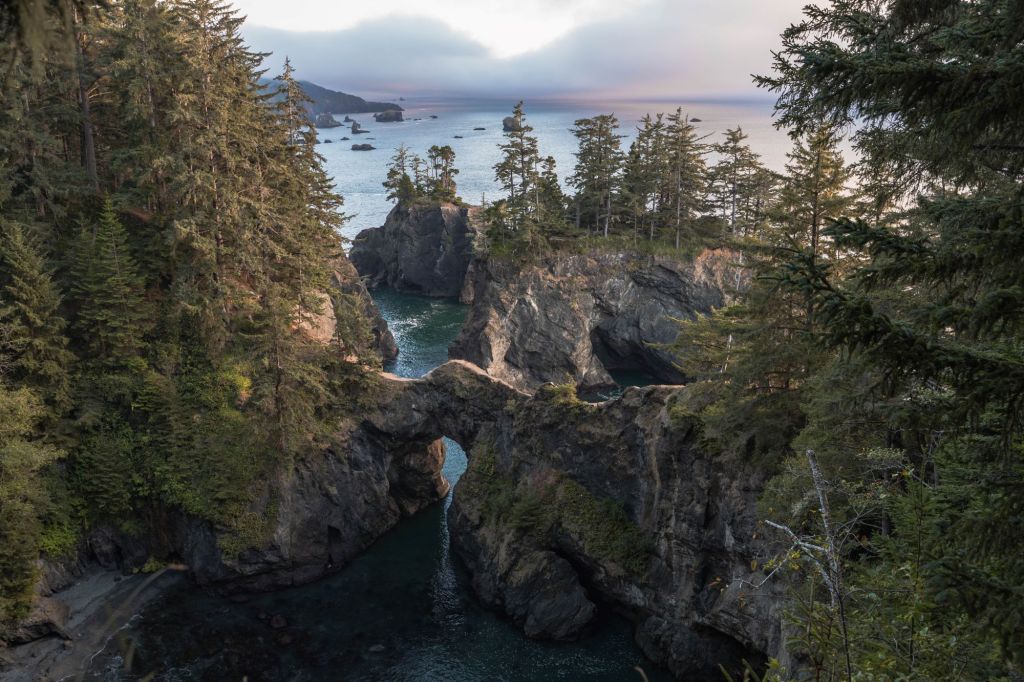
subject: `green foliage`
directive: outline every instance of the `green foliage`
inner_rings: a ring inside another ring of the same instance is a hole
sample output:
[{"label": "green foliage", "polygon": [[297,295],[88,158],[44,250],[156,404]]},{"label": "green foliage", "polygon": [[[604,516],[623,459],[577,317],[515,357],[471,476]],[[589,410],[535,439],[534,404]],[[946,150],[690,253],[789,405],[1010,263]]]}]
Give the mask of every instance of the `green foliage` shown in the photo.
[{"label": "green foliage", "polygon": [[644,575],[653,549],[653,543],[629,518],[622,506],[613,500],[596,497],[579,484],[566,478],[560,483],[555,499],[559,512],[561,525],[568,533],[579,536],[588,554],[601,560],[609,561],[636,575]]},{"label": "green foliage", "polygon": [[143,283],[129,249],[127,232],[115,214],[111,201],[107,198],[94,229],[84,228],[79,233],[75,247],[71,271],[73,300],[77,307],[75,326],[77,340],[96,363],[111,369],[120,367],[141,350],[148,313],[143,303]]},{"label": "green foliage", "polygon": [[68,341],[64,334],[66,324],[59,312],[61,297],[42,256],[40,248],[19,223],[0,224],[0,282],[3,286],[0,302],[0,370],[18,382],[40,389],[56,411],[54,416],[67,407],[70,390],[69,368],[74,357],[67,349]]},{"label": "green foliage", "polygon": [[36,434],[46,411],[41,395],[29,388],[11,389],[0,380],[0,635],[10,625],[26,615],[30,605],[35,577],[34,560],[38,557],[43,529],[43,517],[51,503],[42,479],[48,466],[62,456],[61,452],[39,440]]},{"label": "green foliage", "polygon": [[397,202],[401,205],[410,205],[416,201],[425,199],[436,202],[459,202],[455,178],[459,172],[455,165],[455,151],[449,146],[432,146],[428,149],[426,160],[412,153],[403,144],[395,150],[383,185],[388,191],[387,198]]},{"label": "green foliage", "polygon": [[[341,246],[342,204],[322,166],[304,95],[288,62],[269,93],[263,81],[262,55],[251,51],[238,35],[242,19],[219,0],[123,0],[62,27],[67,46],[42,41],[26,60],[26,45],[15,45],[0,100],[0,311],[0,499],[0,616],[7,622],[25,612],[39,552],[56,558],[74,550],[80,534],[99,521],[144,533],[174,508],[212,522],[235,553],[264,540],[277,514],[266,498],[270,479],[295,459],[325,447],[339,423],[366,401],[367,369],[375,365],[365,307],[352,295],[328,296]],[[71,6],[85,10],[91,3],[51,3],[44,13],[20,16],[19,20],[55,19]],[[452,157],[440,147],[437,166],[446,192],[454,193]],[[332,312],[337,324],[329,340],[316,335]],[[0,23],[15,29],[5,8]]]},{"label": "green foliage", "polygon": [[460,482],[467,494],[480,502],[484,522],[512,531],[544,546],[555,546],[564,534],[576,539],[590,558],[615,566],[633,575],[644,575],[653,550],[653,542],[630,519],[622,506],[613,500],[596,496],[581,485],[563,475],[554,475],[549,479],[516,483],[500,470],[493,450],[485,445],[478,445],[471,454],[471,466]]}]

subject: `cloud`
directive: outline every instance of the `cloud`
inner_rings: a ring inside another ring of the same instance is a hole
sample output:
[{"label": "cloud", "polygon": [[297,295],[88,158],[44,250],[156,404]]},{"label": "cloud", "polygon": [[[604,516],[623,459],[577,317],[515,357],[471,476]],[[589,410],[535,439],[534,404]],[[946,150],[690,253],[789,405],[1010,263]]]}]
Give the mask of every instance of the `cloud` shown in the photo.
[{"label": "cloud", "polygon": [[428,0],[374,0],[367,2],[327,2],[323,0],[236,0],[236,6],[249,17],[251,24],[273,27],[291,31],[338,31],[386,16],[414,16],[443,21],[457,31],[485,45],[496,57],[507,57],[540,48],[578,26],[592,21],[607,20],[627,14],[656,0]]},{"label": "cloud", "polygon": [[[650,0],[623,17],[584,24],[542,48],[508,58],[497,58],[481,43],[438,19],[400,15],[366,21],[346,30],[299,33],[248,25],[243,31],[253,48],[275,52],[269,64],[276,69],[287,53],[302,77],[326,86],[360,94],[433,94],[516,97],[749,97],[759,95],[751,83],[751,73],[767,73],[782,29],[800,17],[801,0]],[[596,0],[567,0],[568,4],[580,11]]]}]

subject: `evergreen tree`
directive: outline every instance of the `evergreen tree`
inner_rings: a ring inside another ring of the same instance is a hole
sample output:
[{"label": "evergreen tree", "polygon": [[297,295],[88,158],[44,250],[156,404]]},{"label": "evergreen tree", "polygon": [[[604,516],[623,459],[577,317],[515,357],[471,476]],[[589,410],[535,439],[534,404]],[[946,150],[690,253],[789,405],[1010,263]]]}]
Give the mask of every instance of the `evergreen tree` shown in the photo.
[{"label": "evergreen tree", "polygon": [[707,171],[704,160],[706,152],[705,146],[700,140],[694,127],[679,107],[675,113],[668,116],[668,124],[665,131],[668,160],[669,182],[667,206],[674,211],[675,248],[680,249],[683,232],[687,226],[692,233],[694,220],[702,210],[707,188]]},{"label": "evergreen tree", "polygon": [[454,178],[460,171],[454,166],[455,158],[455,152],[450,146],[446,145],[439,147],[433,144],[428,151],[428,163],[430,170],[432,185],[431,197],[443,202],[451,202],[456,200],[456,186]]},{"label": "evergreen tree", "polygon": [[143,286],[128,245],[127,233],[115,214],[111,201],[106,199],[94,228],[83,228],[78,235],[72,267],[73,299],[77,307],[74,325],[77,338],[89,361],[104,367],[123,367],[127,361],[139,354],[142,349],[148,316],[143,296]]},{"label": "evergreen tree", "polygon": [[407,204],[413,201],[418,195],[416,186],[410,174],[413,170],[412,165],[412,160],[409,149],[403,144],[396,149],[387,172],[387,177],[383,185],[388,192],[387,198],[400,204]]},{"label": "evergreen tree", "polygon": [[654,241],[660,229],[659,219],[663,208],[661,191],[667,165],[663,116],[659,114],[653,118],[646,114],[637,130],[637,136],[631,145],[625,165],[623,183],[623,193],[632,213],[634,238],[647,225],[648,240]]},{"label": "evergreen tree", "polygon": [[532,235],[536,230],[536,223],[539,201],[539,170],[540,160],[537,138],[531,135],[533,128],[526,124],[523,103],[519,102],[514,108],[513,117],[515,123],[509,131],[505,132],[505,141],[499,146],[503,157],[494,167],[495,179],[506,193],[505,208],[507,215],[507,228],[514,232],[522,232],[527,242],[531,241]]},{"label": "evergreen tree", "polygon": [[592,226],[596,232],[603,227],[604,237],[608,236],[612,218],[612,196],[618,192],[624,156],[621,150],[621,136],[616,133],[620,124],[614,115],[606,114],[590,119],[578,119],[572,131],[578,141],[577,162],[573,175],[569,179],[569,183],[576,191],[577,227],[580,227],[583,212],[593,216]]},{"label": "evergreen tree", "polygon": [[0,372],[21,384],[38,389],[58,412],[69,405],[69,370],[74,356],[67,349],[68,341],[64,333],[65,322],[59,311],[60,295],[39,249],[19,223],[0,224],[0,282],[3,288],[0,298]]},{"label": "evergreen tree", "polygon": [[[878,199],[869,221],[848,215],[832,222],[821,234],[861,264],[838,270],[809,251],[791,259],[783,283],[810,299],[822,343],[851,353],[851,363],[842,365],[848,384],[862,373],[879,377],[874,398],[896,406],[887,425],[907,477],[920,481],[922,527],[940,530],[925,546],[920,578],[897,587],[936,606],[904,632],[907,646],[926,632],[952,631],[967,620],[1002,653],[1010,678],[1019,674],[1024,641],[1016,586],[1024,583],[1024,553],[1019,502],[1024,496],[1020,430],[1024,376],[1020,368],[1022,219],[1021,215],[1024,139],[1020,89],[1012,86],[1024,71],[1018,49],[1022,15],[1018,6],[998,0],[876,3],[865,0],[844,0],[824,8],[808,8],[804,20],[785,31],[773,74],[758,80],[779,94],[779,122],[800,135],[813,135],[823,125],[834,127],[859,122],[854,140]],[[885,660],[897,676],[922,677],[913,655]],[[851,617],[865,620],[865,631],[889,626],[885,616],[866,606]],[[877,557],[879,574],[901,570],[888,562],[904,553],[888,551]],[[903,542],[913,529],[900,528]]]},{"label": "evergreen tree", "polygon": [[745,142],[748,136],[739,127],[725,131],[725,141],[713,145],[712,149],[719,159],[712,170],[711,189],[712,203],[717,209],[720,216],[733,234],[747,235],[756,223],[756,180],[762,168],[758,157]]},{"label": "evergreen tree", "polygon": [[558,232],[560,227],[566,227],[566,211],[567,199],[561,188],[557,174],[555,158],[548,156],[541,163],[541,168],[538,183],[539,205],[539,219],[541,223],[549,233]]},{"label": "evergreen tree", "polygon": [[47,411],[39,395],[29,388],[11,389],[5,380],[0,379],[0,634],[27,615],[31,603],[36,575],[35,562],[39,555],[44,518],[49,502],[41,476],[47,467],[61,456],[60,452],[39,442],[38,431]]}]

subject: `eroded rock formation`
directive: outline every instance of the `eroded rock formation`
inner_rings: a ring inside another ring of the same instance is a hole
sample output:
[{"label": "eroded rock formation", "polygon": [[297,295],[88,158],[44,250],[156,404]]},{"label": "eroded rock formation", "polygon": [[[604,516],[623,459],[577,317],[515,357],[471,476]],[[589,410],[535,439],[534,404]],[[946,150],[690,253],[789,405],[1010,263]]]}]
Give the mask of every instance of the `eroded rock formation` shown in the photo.
[{"label": "eroded rock formation", "polygon": [[574,381],[584,389],[614,385],[608,370],[638,370],[666,383],[679,383],[683,379],[667,347],[678,335],[678,319],[689,319],[727,303],[729,291],[742,284],[746,275],[732,264],[736,254],[723,250],[706,250],[693,260],[620,253],[598,253],[587,255],[554,255],[526,265],[502,259],[474,260],[462,291],[462,301],[473,304],[465,325],[450,350],[451,357],[469,360],[498,378],[528,390],[547,382]]},{"label": "eroded rock formation", "polygon": [[349,256],[356,268],[370,286],[387,285],[397,290],[441,297],[457,297],[461,290],[469,264],[473,256],[473,240],[477,231],[472,224],[476,209],[452,204],[414,204],[409,206],[398,205],[391,211],[382,227],[363,230],[355,239]]},{"label": "eroded rock formation", "polygon": [[[266,590],[313,580],[343,565],[401,518],[441,499],[449,487],[440,472],[444,456],[438,438],[448,435],[466,448],[470,462],[449,514],[453,546],[471,572],[473,588],[484,603],[507,614],[533,638],[572,639],[587,629],[600,609],[613,608],[637,623],[637,640],[650,657],[689,679],[713,679],[720,663],[733,668],[783,651],[777,588],[755,563],[764,550],[757,535],[756,499],[765,475],[739,458],[709,453],[699,446],[699,424],[690,416],[688,387],[660,386],[628,389],[621,398],[598,404],[580,402],[571,391],[549,384],[531,396],[463,361],[450,361],[418,381],[380,374],[368,392],[374,399],[337,434],[330,449],[301,458],[272,481],[251,511],[266,527],[243,551],[225,552],[219,528],[174,513],[165,521],[166,536],[138,541],[108,529],[90,536],[90,560],[112,566],[137,565],[148,556],[178,556],[198,582],[218,591]],[[79,566],[51,567],[53,587],[72,579]]]}]

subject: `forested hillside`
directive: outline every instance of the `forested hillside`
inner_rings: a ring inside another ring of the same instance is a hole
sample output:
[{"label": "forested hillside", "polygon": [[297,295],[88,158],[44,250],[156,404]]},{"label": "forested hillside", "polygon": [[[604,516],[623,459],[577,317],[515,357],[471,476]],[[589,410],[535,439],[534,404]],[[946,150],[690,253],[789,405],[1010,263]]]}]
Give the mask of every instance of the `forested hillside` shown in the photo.
[{"label": "forested hillside", "polygon": [[308,107],[312,114],[329,113],[336,113],[340,114],[378,112],[392,110],[402,111],[402,107],[393,103],[388,103],[368,101],[360,97],[342,92],[331,90],[308,81],[299,81],[299,84],[310,100]]},{"label": "forested hillside", "polygon": [[[73,551],[85,528],[110,521],[128,533],[149,533],[167,510],[180,509],[229,529],[240,539],[260,534],[261,522],[245,513],[257,481],[330,439],[332,423],[344,415],[364,361],[372,364],[361,307],[339,292],[326,296],[333,262],[340,254],[341,201],[324,173],[307,116],[307,99],[288,66],[274,82],[275,99],[260,86],[262,56],[249,51],[237,34],[241,19],[219,0],[126,0],[99,9],[86,3],[24,3],[23,15],[6,8],[0,147],[0,630],[26,612],[39,555],[56,558]],[[314,317],[334,313],[342,330],[328,344],[309,333]]]}]

